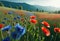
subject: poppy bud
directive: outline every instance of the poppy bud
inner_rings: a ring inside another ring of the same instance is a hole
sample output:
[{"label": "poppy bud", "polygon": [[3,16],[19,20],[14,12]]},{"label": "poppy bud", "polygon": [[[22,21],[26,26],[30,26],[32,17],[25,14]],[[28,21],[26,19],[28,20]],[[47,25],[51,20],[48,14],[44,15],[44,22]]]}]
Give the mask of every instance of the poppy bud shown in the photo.
[{"label": "poppy bud", "polygon": [[58,25],[55,24],[52,26],[56,27]]}]

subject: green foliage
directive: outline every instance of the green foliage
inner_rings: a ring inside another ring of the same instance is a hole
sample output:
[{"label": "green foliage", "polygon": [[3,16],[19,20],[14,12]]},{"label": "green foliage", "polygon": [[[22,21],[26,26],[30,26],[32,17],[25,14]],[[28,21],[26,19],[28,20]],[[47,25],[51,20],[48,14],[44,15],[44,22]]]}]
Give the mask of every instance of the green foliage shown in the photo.
[{"label": "green foliage", "polygon": [[1,2],[0,1],[0,6],[4,6],[5,5]]},{"label": "green foliage", "polygon": [[[34,24],[30,23],[29,19],[30,19],[30,16],[28,17],[26,15],[25,16],[21,16],[21,18],[23,18],[24,19],[24,22],[21,21],[20,19],[17,19],[17,20],[13,20],[14,17],[16,17],[18,14],[11,14],[10,16],[9,14],[4,14],[4,13],[0,12],[0,23],[3,21],[5,22],[5,27],[6,25],[11,24],[14,27],[13,23],[15,23],[16,24],[16,22],[20,23],[20,25],[21,25],[27,28],[26,29],[27,30],[25,35],[21,37],[21,39],[19,41],[50,41],[51,40],[51,41],[54,41],[55,40],[55,33],[54,33],[53,28],[54,28],[53,24],[57,24],[58,27],[60,27],[60,21],[57,21],[57,20],[60,20],[58,19],[54,21],[54,20],[48,20],[48,19],[39,19],[37,15],[37,18],[36,18],[38,22],[35,26]],[[41,29],[42,26],[44,26],[41,24],[42,21],[47,21],[50,24],[51,27],[50,27],[51,35],[48,37],[44,35],[44,34]],[[57,40],[56,41],[59,41],[60,40],[60,34],[57,35]],[[7,17],[9,19],[9,21],[8,20],[3,20],[3,18]],[[8,34],[4,33],[5,35],[4,38]],[[52,35],[53,35],[53,38],[52,38]],[[34,29],[34,28],[36,28]],[[0,35],[1,36],[1,35]],[[59,36],[59,37],[58,36]],[[1,37],[0,37],[1,38]],[[52,39],[52,40],[51,39]],[[1,40],[0,41],[1,41]],[[18,40],[17,40],[18,41]]]},{"label": "green foliage", "polygon": [[18,8],[21,10],[23,10],[23,7],[21,6]]}]

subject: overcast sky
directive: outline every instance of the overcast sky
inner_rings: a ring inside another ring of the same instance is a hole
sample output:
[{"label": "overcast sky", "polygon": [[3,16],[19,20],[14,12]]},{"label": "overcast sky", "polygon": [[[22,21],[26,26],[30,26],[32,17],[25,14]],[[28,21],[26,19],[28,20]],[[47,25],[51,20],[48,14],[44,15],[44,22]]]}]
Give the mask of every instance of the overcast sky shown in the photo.
[{"label": "overcast sky", "polygon": [[59,7],[60,7],[60,0],[2,0],[5,1],[9,1],[16,2],[20,2],[27,3],[33,5],[37,5],[48,6]]}]

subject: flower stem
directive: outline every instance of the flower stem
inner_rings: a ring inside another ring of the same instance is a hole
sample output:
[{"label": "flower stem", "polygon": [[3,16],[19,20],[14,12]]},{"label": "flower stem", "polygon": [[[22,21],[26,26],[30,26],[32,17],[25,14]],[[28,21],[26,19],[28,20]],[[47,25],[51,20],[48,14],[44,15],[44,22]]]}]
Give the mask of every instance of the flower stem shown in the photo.
[{"label": "flower stem", "polygon": [[2,30],[0,30],[1,34],[1,39],[4,39],[2,32]]},{"label": "flower stem", "polygon": [[53,37],[53,36],[52,34],[50,41],[52,41]]},{"label": "flower stem", "polygon": [[54,40],[55,41],[56,41],[57,32]]},{"label": "flower stem", "polygon": [[14,41],[19,41],[17,39]]}]

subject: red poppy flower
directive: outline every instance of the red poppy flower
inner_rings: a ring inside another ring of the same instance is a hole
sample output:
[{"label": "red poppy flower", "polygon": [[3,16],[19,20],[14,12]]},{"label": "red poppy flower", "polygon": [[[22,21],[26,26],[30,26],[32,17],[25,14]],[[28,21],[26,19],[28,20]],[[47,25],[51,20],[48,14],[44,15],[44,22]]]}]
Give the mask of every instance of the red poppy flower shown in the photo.
[{"label": "red poppy flower", "polygon": [[50,26],[48,22],[44,21],[41,23],[43,24],[47,27],[50,28]]},{"label": "red poppy flower", "polygon": [[54,28],[54,32],[60,33],[60,28]]},{"label": "red poppy flower", "polygon": [[30,22],[36,24],[37,22],[38,21],[34,19],[30,19]]},{"label": "red poppy flower", "polygon": [[4,27],[4,24],[0,24],[0,29]]},{"label": "red poppy flower", "polygon": [[30,16],[31,19],[35,19],[37,17],[35,16]]},{"label": "red poppy flower", "polygon": [[43,33],[47,36],[50,36],[50,32],[47,28],[43,27],[42,28]]}]

